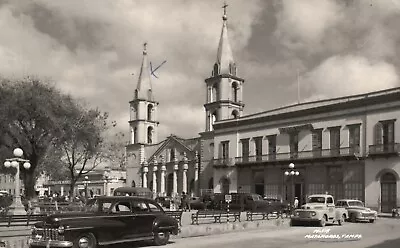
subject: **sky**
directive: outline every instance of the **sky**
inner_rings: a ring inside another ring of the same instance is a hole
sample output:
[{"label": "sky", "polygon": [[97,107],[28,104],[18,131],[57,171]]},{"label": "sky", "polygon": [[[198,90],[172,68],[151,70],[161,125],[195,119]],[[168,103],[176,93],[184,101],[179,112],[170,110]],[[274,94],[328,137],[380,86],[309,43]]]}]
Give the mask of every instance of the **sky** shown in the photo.
[{"label": "sky", "polygon": [[[39,0],[0,0],[0,75],[7,77],[25,77],[29,75],[52,79],[61,90],[87,102],[91,106],[109,112],[111,120],[116,122],[116,130],[129,134],[129,101],[133,99],[140,67],[143,45],[146,41],[149,59],[154,66],[168,60],[157,72],[158,78],[152,78],[153,92],[158,103],[159,141],[172,134],[186,138],[195,137],[205,129],[204,103],[206,98],[205,79],[211,76],[211,72],[217,56],[217,48],[222,27],[223,1],[217,0]],[[239,76],[245,79],[244,94],[245,114],[251,114],[299,102],[298,95],[301,102],[351,95],[400,86],[399,80],[400,66],[400,33],[397,26],[400,21],[400,0],[227,0],[228,32]]]}]

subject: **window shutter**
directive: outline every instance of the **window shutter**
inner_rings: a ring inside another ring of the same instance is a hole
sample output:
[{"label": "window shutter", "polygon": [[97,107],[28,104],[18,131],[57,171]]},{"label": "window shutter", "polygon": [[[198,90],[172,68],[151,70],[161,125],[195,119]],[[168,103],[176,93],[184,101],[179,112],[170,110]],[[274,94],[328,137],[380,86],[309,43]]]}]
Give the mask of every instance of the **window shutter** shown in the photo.
[{"label": "window shutter", "polygon": [[394,122],[390,122],[387,124],[388,132],[388,144],[393,144],[394,142]]},{"label": "window shutter", "polygon": [[374,133],[375,131],[374,137],[375,135],[375,145],[379,145],[383,144],[383,129],[382,124],[383,123],[380,122],[376,123]]}]

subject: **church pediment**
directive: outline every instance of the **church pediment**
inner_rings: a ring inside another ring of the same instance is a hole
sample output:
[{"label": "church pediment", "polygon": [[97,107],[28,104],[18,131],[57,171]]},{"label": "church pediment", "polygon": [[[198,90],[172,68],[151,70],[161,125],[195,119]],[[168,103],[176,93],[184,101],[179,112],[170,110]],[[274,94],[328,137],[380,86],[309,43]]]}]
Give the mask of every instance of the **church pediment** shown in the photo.
[{"label": "church pediment", "polygon": [[159,161],[164,158],[166,162],[172,162],[174,155],[180,162],[183,158],[186,152],[186,157],[190,160],[194,159],[197,150],[199,146],[199,141],[191,139],[191,140],[182,139],[176,136],[172,135],[165,140],[164,144],[157,149],[152,155],[148,154],[148,158],[150,162],[154,157]]}]

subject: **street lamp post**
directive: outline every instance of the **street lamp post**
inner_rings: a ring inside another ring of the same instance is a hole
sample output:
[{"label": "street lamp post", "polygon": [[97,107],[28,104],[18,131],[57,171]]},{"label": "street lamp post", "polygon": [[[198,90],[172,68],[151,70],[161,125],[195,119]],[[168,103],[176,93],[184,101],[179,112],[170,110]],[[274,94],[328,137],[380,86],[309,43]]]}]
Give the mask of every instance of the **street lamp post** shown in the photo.
[{"label": "street lamp post", "polygon": [[25,208],[21,201],[20,188],[21,188],[20,183],[20,163],[23,163],[23,167],[28,170],[31,166],[31,165],[28,160],[22,159],[23,154],[23,150],[19,148],[15,148],[13,152],[14,158],[6,159],[5,163],[4,161],[4,166],[7,168],[12,167],[16,168],[17,171],[15,177],[15,190],[14,199],[12,204],[10,207],[9,214],[14,215],[22,215],[26,214]]},{"label": "street lamp post", "polygon": [[84,187],[86,200],[89,198],[88,193],[88,188],[89,180],[88,182],[89,177],[87,176],[85,176],[84,179],[85,179],[84,183]]},{"label": "street lamp post", "polygon": [[294,170],[295,165],[293,164],[295,163],[290,163],[289,166],[289,170],[284,172],[285,176],[289,176],[291,181],[290,186],[290,212],[292,215],[293,210],[294,200],[294,177],[299,175],[300,174],[299,171]]}]

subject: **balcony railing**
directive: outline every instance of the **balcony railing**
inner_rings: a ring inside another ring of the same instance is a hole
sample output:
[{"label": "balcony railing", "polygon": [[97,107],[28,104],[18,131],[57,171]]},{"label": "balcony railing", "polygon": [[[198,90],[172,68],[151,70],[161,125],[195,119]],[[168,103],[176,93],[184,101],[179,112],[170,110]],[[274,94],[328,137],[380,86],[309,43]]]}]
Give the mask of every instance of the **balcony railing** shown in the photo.
[{"label": "balcony railing", "polygon": [[346,148],[330,149],[324,149],[305,151],[301,151],[293,153],[285,153],[267,154],[260,156],[236,157],[234,162],[237,164],[253,163],[260,162],[269,162],[290,160],[313,159],[322,158],[339,157],[343,157],[354,156],[359,153],[359,147],[344,147]]},{"label": "balcony railing", "polygon": [[370,145],[369,148],[369,154],[372,155],[377,155],[390,154],[399,153],[400,151],[400,144],[398,143],[391,143],[393,144],[388,144]]},{"label": "balcony railing", "polygon": [[235,164],[235,158],[220,158],[218,159],[213,159],[213,166],[219,166],[217,167],[224,166],[234,166]]}]

